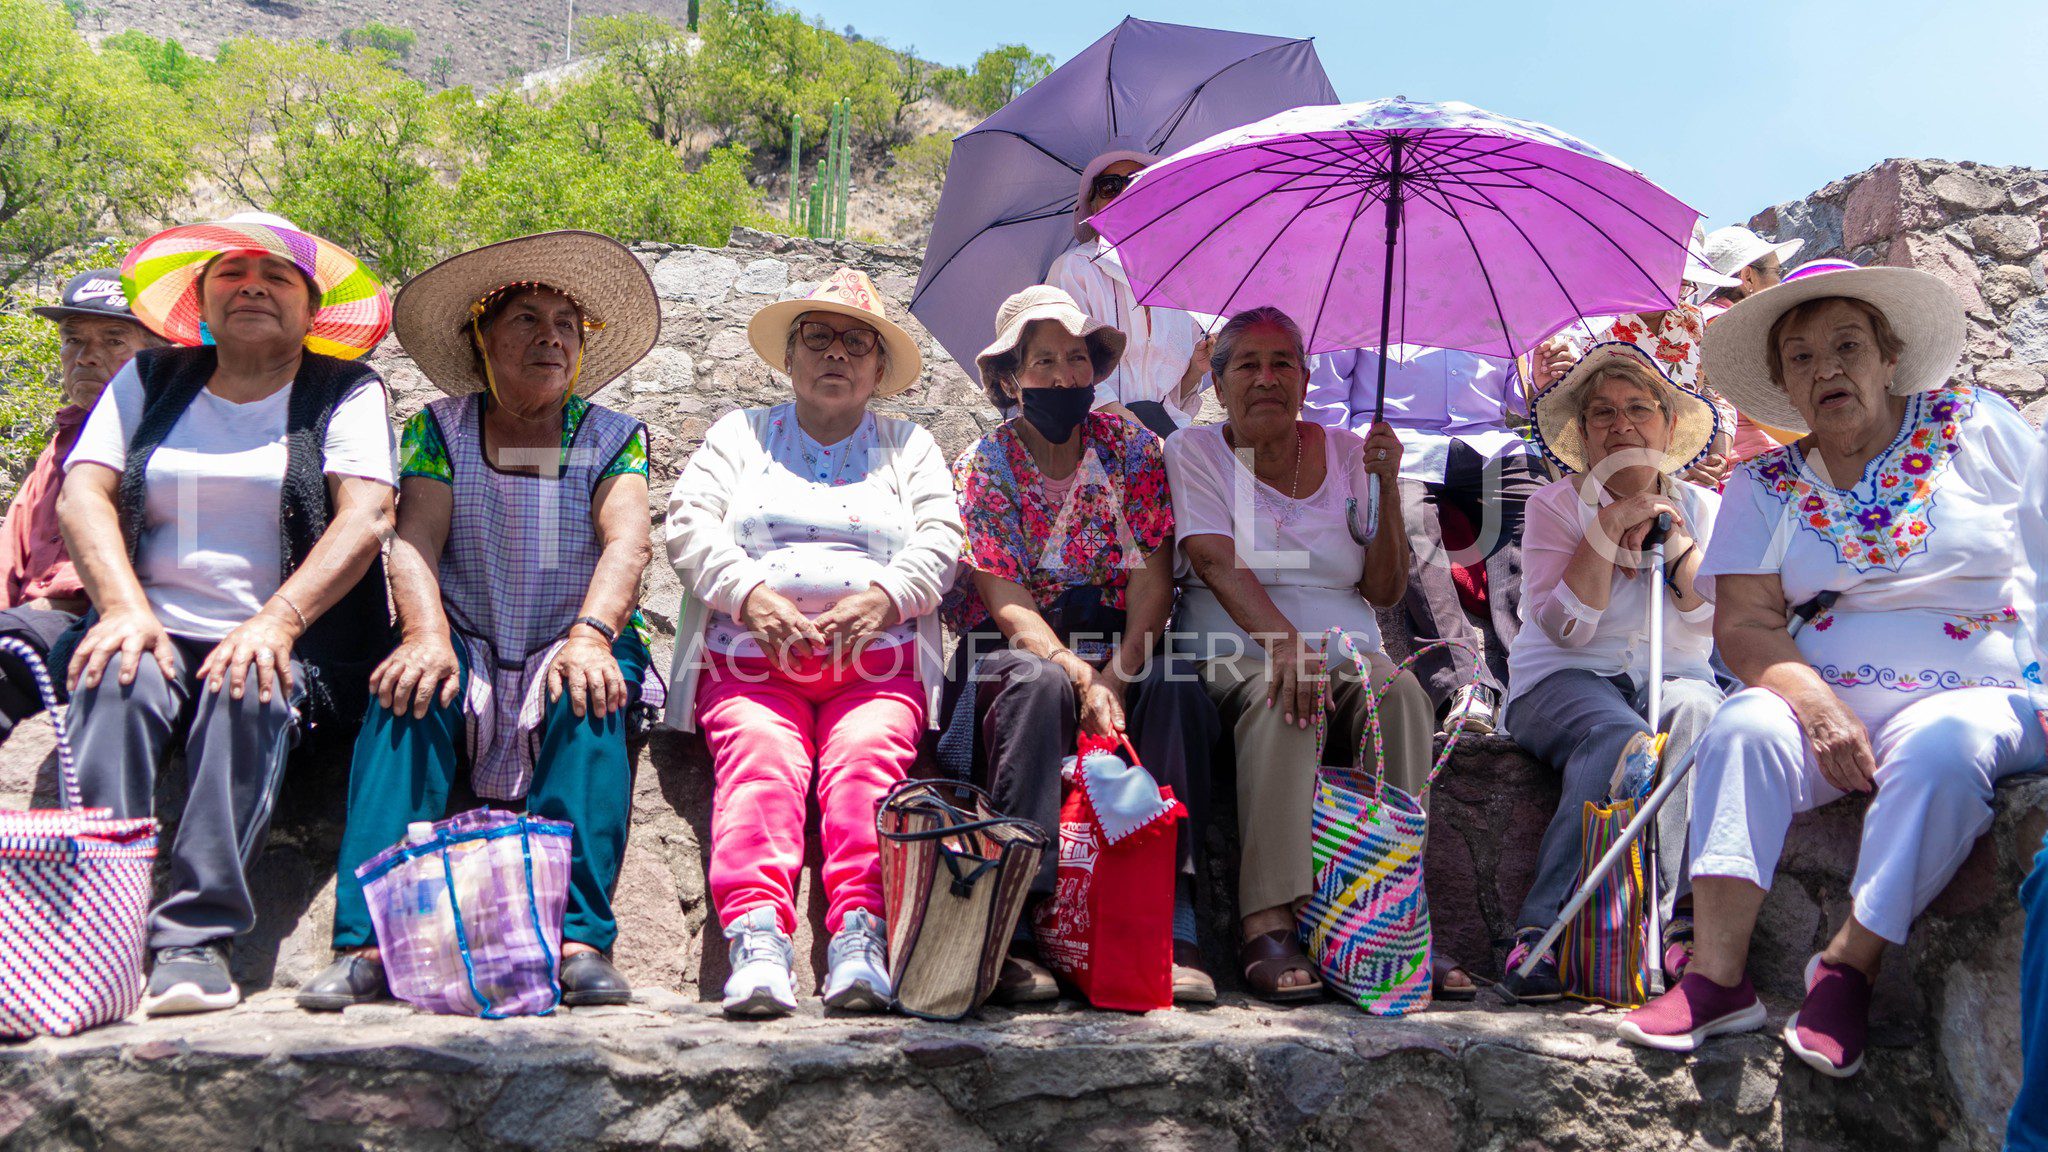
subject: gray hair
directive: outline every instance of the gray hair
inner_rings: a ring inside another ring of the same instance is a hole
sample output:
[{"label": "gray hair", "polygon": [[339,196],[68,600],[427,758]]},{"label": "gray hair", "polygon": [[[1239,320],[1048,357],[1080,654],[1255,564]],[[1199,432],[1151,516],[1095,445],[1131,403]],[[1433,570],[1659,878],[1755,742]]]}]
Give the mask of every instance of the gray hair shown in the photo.
[{"label": "gray hair", "polygon": [[1278,328],[1291,339],[1302,365],[1306,369],[1305,338],[1298,324],[1281,309],[1269,305],[1256,307],[1234,314],[1215,335],[1210,362],[1212,376],[1220,381],[1237,345],[1247,331],[1255,327],[1269,326]]},{"label": "gray hair", "polygon": [[1668,390],[1674,387],[1646,364],[1630,359],[1618,359],[1595,370],[1579,385],[1572,401],[1576,419],[1583,431],[1587,426],[1587,410],[1598,386],[1606,380],[1616,379],[1648,393],[1664,416],[1667,427],[1675,423],[1677,412],[1668,399]]},{"label": "gray hair", "polygon": [[[811,312],[799,313],[791,322],[785,339],[785,364],[792,362],[801,324]],[[886,379],[889,369],[889,353],[886,341],[882,340],[880,331],[876,330],[876,353],[880,361],[880,379]]]}]

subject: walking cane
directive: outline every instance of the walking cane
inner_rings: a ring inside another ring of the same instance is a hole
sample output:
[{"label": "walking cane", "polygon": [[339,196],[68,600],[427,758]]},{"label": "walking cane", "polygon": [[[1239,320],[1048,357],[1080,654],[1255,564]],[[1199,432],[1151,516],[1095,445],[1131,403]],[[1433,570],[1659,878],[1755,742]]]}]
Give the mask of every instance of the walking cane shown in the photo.
[{"label": "walking cane", "polygon": [[[1634,842],[1651,826],[1659,812],[1693,767],[1697,741],[1686,749],[1649,794],[1619,838],[1599,860],[1518,969],[1509,972],[1497,986],[1507,1003],[1516,1004],[1523,983],[1617,864],[1623,859]],[[1786,629],[1794,638],[1807,623],[1834,604],[1839,594],[1827,591],[1794,609]],[[1661,702],[1661,645],[1653,647],[1652,668],[1659,678],[1652,680],[1651,697],[1652,716]],[[1661,595],[1655,595],[1652,610],[1652,630],[1661,628]],[[1661,541],[1656,547],[1657,559],[1661,562]],[[1661,957],[1655,967],[1661,969]],[[1653,895],[1656,882],[1651,881]]]},{"label": "walking cane", "polygon": [[[1660,731],[1663,670],[1663,622],[1665,603],[1665,546],[1673,522],[1670,513],[1660,513],[1646,538],[1651,554],[1649,596],[1649,676],[1646,718],[1653,740]],[[1653,955],[1659,958],[1651,964],[1650,991],[1653,995],[1664,991],[1660,949],[1662,928],[1659,856],[1661,844],[1654,824],[1647,832],[1645,854],[1647,935]],[[1657,778],[1662,776],[1661,753],[1652,764]]]}]

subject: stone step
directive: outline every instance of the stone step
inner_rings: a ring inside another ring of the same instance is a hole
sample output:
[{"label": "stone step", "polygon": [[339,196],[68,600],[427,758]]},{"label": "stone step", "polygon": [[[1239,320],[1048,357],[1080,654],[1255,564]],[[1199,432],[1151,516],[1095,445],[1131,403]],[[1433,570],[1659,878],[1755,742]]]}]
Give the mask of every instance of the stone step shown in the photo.
[{"label": "stone step", "polygon": [[1028,1013],[989,1008],[982,1019],[942,1025],[891,1017],[827,1016],[813,1000],[787,1021],[736,1024],[689,996],[648,989],[631,1005],[496,1022],[425,1016],[398,1005],[366,1005],[335,1017],[300,1013],[283,992],[266,992],[236,1012],[130,1023],[0,1051],[0,1145],[23,1149],[385,1148],[578,1150],[707,1149],[1213,1149],[1332,1148],[1421,1152],[1598,1149],[1852,1150],[1972,1146],[1956,1129],[1962,1118],[1923,1106],[1936,1071],[1922,1046],[1874,1051],[1864,1077],[1844,1085],[1786,1058],[1774,1030],[1718,1041],[1691,1060],[1622,1046],[1613,1035],[1618,1012],[1490,1005],[1438,1008],[1401,1020],[1376,1019],[1337,1003],[1282,1010],[1230,996],[1214,1007],[1131,1016],[1061,1006]]}]

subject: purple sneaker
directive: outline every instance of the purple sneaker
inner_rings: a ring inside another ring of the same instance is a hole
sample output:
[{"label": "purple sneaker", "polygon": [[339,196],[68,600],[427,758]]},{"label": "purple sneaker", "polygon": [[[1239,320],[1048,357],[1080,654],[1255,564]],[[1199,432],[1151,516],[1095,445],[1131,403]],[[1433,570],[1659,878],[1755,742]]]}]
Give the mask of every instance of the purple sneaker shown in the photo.
[{"label": "purple sneaker", "polygon": [[1732,988],[1722,986],[1697,973],[1687,973],[1674,988],[1627,1015],[1618,1027],[1621,1038],[1626,1042],[1665,1051],[1692,1052],[1711,1036],[1757,1030],[1765,1024],[1768,1015],[1746,974],[1741,984]]},{"label": "purple sneaker", "polygon": [[1788,1020],[1783,1033],[1786,1044],[1799,1059],[1827,1077],[1841,1078],[1853,1077],[1862,1067],[1866,1044],[1872,988],[1869,978],[1852,966],[1830,963],[1815,954],[1806,968],[1807,995],[1801,1009]]}]

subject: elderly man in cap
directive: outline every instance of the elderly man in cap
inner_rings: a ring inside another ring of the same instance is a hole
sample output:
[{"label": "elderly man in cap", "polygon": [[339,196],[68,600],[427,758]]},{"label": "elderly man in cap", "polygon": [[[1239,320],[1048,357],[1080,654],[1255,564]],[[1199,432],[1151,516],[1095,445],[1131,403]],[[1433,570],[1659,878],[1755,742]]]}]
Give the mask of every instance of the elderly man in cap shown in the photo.
[{"label": "elderly man in cap", "polygon": [[[58,528],[57,505],[64,461],[107,382],[137,351],[166,343],[136,319],[125,298],[117,269],[94,269],[70,278],[57,305],[37,307],[35,313],[59,325],[61,391],[65,404],[55,413],[52,437],[23,480],[0,528],[0,580],[0,635],[17,637],[42,652],[88,608],[85,592]],[[0,741],[10,734],[14,725],[42,708],[36,685],[23,664],[14,655],[0,652]]]}]

